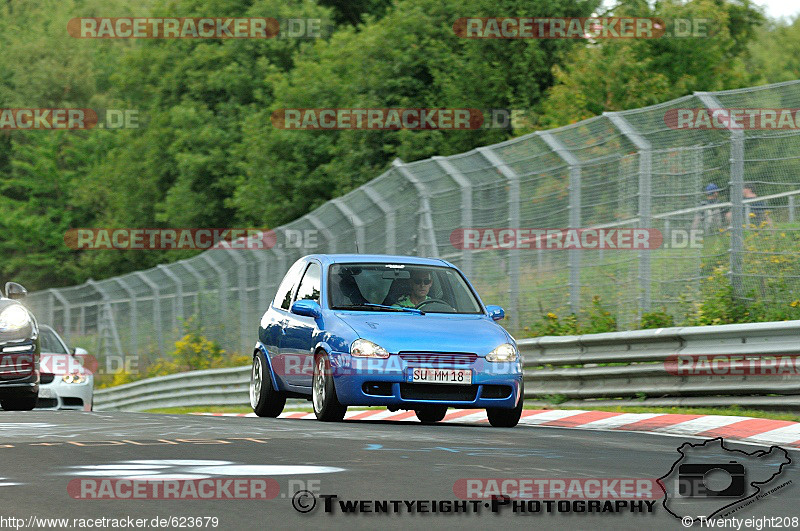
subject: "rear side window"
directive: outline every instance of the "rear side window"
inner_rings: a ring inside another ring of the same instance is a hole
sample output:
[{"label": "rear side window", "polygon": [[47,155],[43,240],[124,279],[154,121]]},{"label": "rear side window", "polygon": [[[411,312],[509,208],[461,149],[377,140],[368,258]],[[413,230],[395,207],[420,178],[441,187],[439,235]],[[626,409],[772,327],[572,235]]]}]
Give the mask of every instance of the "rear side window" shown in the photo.
[{"label": "rear side window", "polygon": [[296,300],[313,300],[319,303],[320,299],[321,273],[321,267],[315,262],[311,262],[301,282],[297,293]]},{"label": "rear side window", "polygon": [[291,300],[294,289],[297,285],[301,273],[305,264],[301,261],[294,264],[287,273],[277,290],[276,296],[272,305],[288,311],[290,308]]}]

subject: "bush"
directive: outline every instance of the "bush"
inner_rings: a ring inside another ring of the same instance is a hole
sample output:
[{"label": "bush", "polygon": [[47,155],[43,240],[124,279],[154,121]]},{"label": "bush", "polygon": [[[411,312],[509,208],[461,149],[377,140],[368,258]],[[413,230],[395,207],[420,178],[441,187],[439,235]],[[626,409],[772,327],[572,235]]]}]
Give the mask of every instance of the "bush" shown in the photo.
[{"label": "bush", "polygon": [[732,285],[729,280],[727,267],[723,266],[714,268],[711,276],[706,279],[702,287],[700,301],[695,302],[686,318],[686,325],[691,326],[702,326],[728,324],[747,322],[752,320],[750,314],[743,303],[735,298]]},{"label": "bush", "polygon": [[643,313],[640,324],[640,329],[647,329],[666,328],[675,326],[674,317],[666,312],[666,308],[661,310],[653,312]]},{"label": "bush", "polygon": [[113,381],[103,383],[97,387],[103,387],[120,385],[144,378],[148,378],[196,370],[243,366],[249,364],[251,360],[251,356],[226,352],[216,341],[207,338],[203,328],[197,325],[193,317],[183,321],[183,335],[174,345],[174,350],[165,357],[158,357],[151,363],[145,367],[136,375],[120,370],[113,375]]},{"label": "bush", "polygon": [[[527,337],[574,335],[617,331],[617,320],[603,307],[600,296],[594,296],[589,310],[582,313],[582,320],[574,314],[570,314],[561,319],[555,313],[549,312],[542,316],[541,320],[523,329]],[[587,324],[582,325],[581,321]]]}]

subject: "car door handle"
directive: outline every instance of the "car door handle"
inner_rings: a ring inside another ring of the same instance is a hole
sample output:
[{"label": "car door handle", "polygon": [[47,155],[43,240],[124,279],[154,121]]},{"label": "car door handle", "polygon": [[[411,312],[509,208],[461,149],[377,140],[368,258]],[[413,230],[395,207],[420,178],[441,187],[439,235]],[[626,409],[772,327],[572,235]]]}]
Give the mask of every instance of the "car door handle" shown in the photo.
[{"label": "car door handle", "polygon": [[279,322],[278,323],[279,327],[280,325],[281,335],[285,335],[286,333],[285,327],[288,322],[289,321],[285,319]]}]

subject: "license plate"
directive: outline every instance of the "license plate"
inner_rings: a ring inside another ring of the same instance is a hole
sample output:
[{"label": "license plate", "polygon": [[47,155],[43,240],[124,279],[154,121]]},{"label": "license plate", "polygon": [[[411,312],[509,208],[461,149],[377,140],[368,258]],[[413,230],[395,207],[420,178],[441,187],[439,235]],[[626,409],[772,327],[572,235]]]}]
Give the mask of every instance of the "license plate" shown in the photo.
[{"label": "license plate", "polygon": [[45,388],[40,387],[38,396],[41,398],[52,399],[56,398],[55,394],[51,389]]},{"label": "license plate", "polygon": [[433,383],[456,384],[472,384],[472,371],[460,369],[433,369],[413,368],[411,383]]}]

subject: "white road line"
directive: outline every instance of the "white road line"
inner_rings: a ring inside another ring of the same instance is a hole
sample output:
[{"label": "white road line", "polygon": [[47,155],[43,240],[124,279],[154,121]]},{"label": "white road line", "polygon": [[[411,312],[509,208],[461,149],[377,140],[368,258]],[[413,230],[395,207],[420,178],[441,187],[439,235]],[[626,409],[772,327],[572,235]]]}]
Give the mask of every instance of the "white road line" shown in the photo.
[{"label": "white road line", "polygon": [[445,422],[460,423],[473,423],[482,421],[487,419],[487,415],[485,410],[475,413],[471,414]]},{"label": "white road line", "polygon": [[[364,418],[363,420],[381,420],[398,414],[401,411],[394,411],[385,410],[381,411],[372,411],[373,414],[369,416]],[[363,411],[359,411],[356,413],[363,413]]]},{"label": "white road line", "polygon": [[731,416],[703,416],[698,418],[690,420],[673,425],[654,429],[653,431],[657,433],[662,432],[685,435],[690,435],[699,433],[729,425],[744,420],[749,420],[749,417]]},{"label": "white road line", "polygon": [[576,426],[574,427],[581,429],[594,429],[598,428],[611,429],[660,416],[663,414],[654,414],[624,413],[619,415],[589,422],[585,424]]},{"label": "white road line", "polygon": [[800,441],[800,424],[796,424],[794,425],[786,426],[751,436],[745,439],[750,440],[764,441],[775,444],[785,444]]},{"label": "white road line", "polygon": [[536,425],[554,420],[558,420],[587,412],[582,410],[553,410],[526,417],[520,420],[521,425],[523,423],[527,425]]}]

